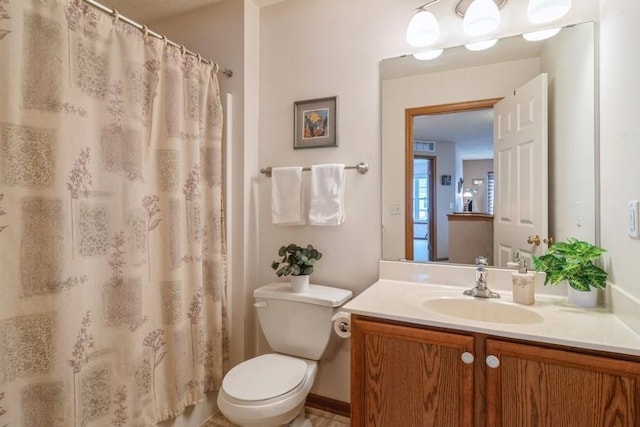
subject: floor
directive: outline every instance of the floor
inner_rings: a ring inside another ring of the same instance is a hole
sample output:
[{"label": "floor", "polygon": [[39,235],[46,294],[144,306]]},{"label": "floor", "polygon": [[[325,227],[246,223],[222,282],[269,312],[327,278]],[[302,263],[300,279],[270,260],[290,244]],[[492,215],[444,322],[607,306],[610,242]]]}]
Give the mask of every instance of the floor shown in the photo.
[{"label": "floor", "polygon": [[[350,427],[350,422],[349,418],[343,416],[337,415],[312,408],[305,408],[314,427]],[[204,427],[238,427],[226,419],[219,413],[201,426]]]},{"label": "floor", "polygon": [[425,262],[429,261],[429,249],[428,245],[429,241],[427,239],[417,238],[414,241],[414,261],[421,262]]}]

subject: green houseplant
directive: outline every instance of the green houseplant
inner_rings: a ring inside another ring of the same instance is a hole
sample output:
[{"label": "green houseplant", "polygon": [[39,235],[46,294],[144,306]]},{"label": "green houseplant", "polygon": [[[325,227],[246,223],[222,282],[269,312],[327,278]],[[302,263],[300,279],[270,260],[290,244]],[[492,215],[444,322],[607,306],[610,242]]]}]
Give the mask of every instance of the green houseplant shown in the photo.
[{"label": "green houseplant", "polygon": [[[534,268],[538,271],[546,273],[545,284],[556,285],[566,280],[570,288],[570,300],[574,302],[571,289],[578,290],[578,294],[606,287],[607,273],[593,262],[607,250],[574,238],[568,238],[566,242],[558,242],[549,247],[545,254],[539,257],[533,256]],[[594,294],[591,302],[576,302],[580,305],[593,306],[597,304],[597,294]]]},{"label": "green houseplant", "polygon": [[271,266],[273,270],[276,270],[276,275],[279,277],[292,275],[292,290],[295,292],[305,292],[309,287],[309,275],[313,273],[315,263],[322,258],[322,253],[309,244],[305,248],[292,243],[286,246],[281,246],[278,252],[279,260],[273,261]]}]

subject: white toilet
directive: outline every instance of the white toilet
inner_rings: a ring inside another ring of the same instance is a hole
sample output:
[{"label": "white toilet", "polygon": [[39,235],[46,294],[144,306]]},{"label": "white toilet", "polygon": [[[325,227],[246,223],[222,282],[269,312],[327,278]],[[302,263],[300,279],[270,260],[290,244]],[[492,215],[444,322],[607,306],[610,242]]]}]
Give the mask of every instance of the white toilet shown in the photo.
[{"label": "white toilet", "polygon": [[305,418],[304,405],[317,373],[317,362],[323,354],[333,330],[332,317],[336,310],[352,297],[352,291],[317,285],[309,285],[309,292],[293,293],[289,283],[278,282],[262,286],[254,291],[255,302],[262,331],[274,353],[262,355],[246,361],[234,367],[225,375],[217,400],[219,409],[226,418],[241,426],[275,427],[288,424],[297,427],[311,427],[310,421]]}]

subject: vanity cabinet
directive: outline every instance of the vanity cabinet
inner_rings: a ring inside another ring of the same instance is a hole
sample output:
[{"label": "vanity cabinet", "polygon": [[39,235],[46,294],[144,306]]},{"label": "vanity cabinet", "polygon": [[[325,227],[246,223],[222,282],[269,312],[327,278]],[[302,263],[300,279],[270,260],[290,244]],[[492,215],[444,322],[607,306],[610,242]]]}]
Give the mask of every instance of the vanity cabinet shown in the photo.
[{"label": "vanity cabinet", "polygon": [[605,357],[564,350],[546,348],[541,346],[508,342],[492,339],[486,339],[487,357],[495,357],[499,367],[486,369],[487,386],[487,426],[514,426],[525,427],[558,426],[593,427],[612,426],[628,427],[640,426],[640,363],[622,360],[614,357]]},{"label": "vanity cabinet", "polygon": [[466,364],[461,361],[462,354],[473,354],[473,337],[361,319],[354,316],[352,320],[352,359],[351,426],[371,427],[378,426],[452,426],[467,427],[473,425],[473,363]]},{"label": "vanity cabinet", "polygon": [[352,341],[351,426],[394,426],[555,427],[600,427],[605,426],[640,427],[640,357],[621,356],[527,342],[514,342],[475,333],[437,330],[425,327],[385,321],[354,315],[352,319]]}]

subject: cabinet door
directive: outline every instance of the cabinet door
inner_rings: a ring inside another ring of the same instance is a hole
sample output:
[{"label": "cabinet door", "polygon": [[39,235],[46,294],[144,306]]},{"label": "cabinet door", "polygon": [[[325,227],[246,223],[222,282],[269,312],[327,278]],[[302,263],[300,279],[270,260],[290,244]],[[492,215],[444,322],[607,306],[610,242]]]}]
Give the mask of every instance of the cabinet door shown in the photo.
[{"label": "cabinet door", "polygon": [[473,363],[464,363],[461,356],[465,352],[472,353],[474,340],[471,336],[446,333],[364,320],[354,317],[352,324],[352,358],[351,425],[371,427],[381,426],[390,427],[461,426],[468,427],[473,425]]},{"label": "cabinet door", "polygon": [[549,426],[566,427],[601,427],[606,426],[633,427],[640,426],[640,364],[611,358],[581,354],[570,351],[549,349],[535,346],[510,343],[488,339],[486,346],[487,356],[497,356],[499,363],[497,368],[487,368],[487,425],[495,427],[545,427]]}]

